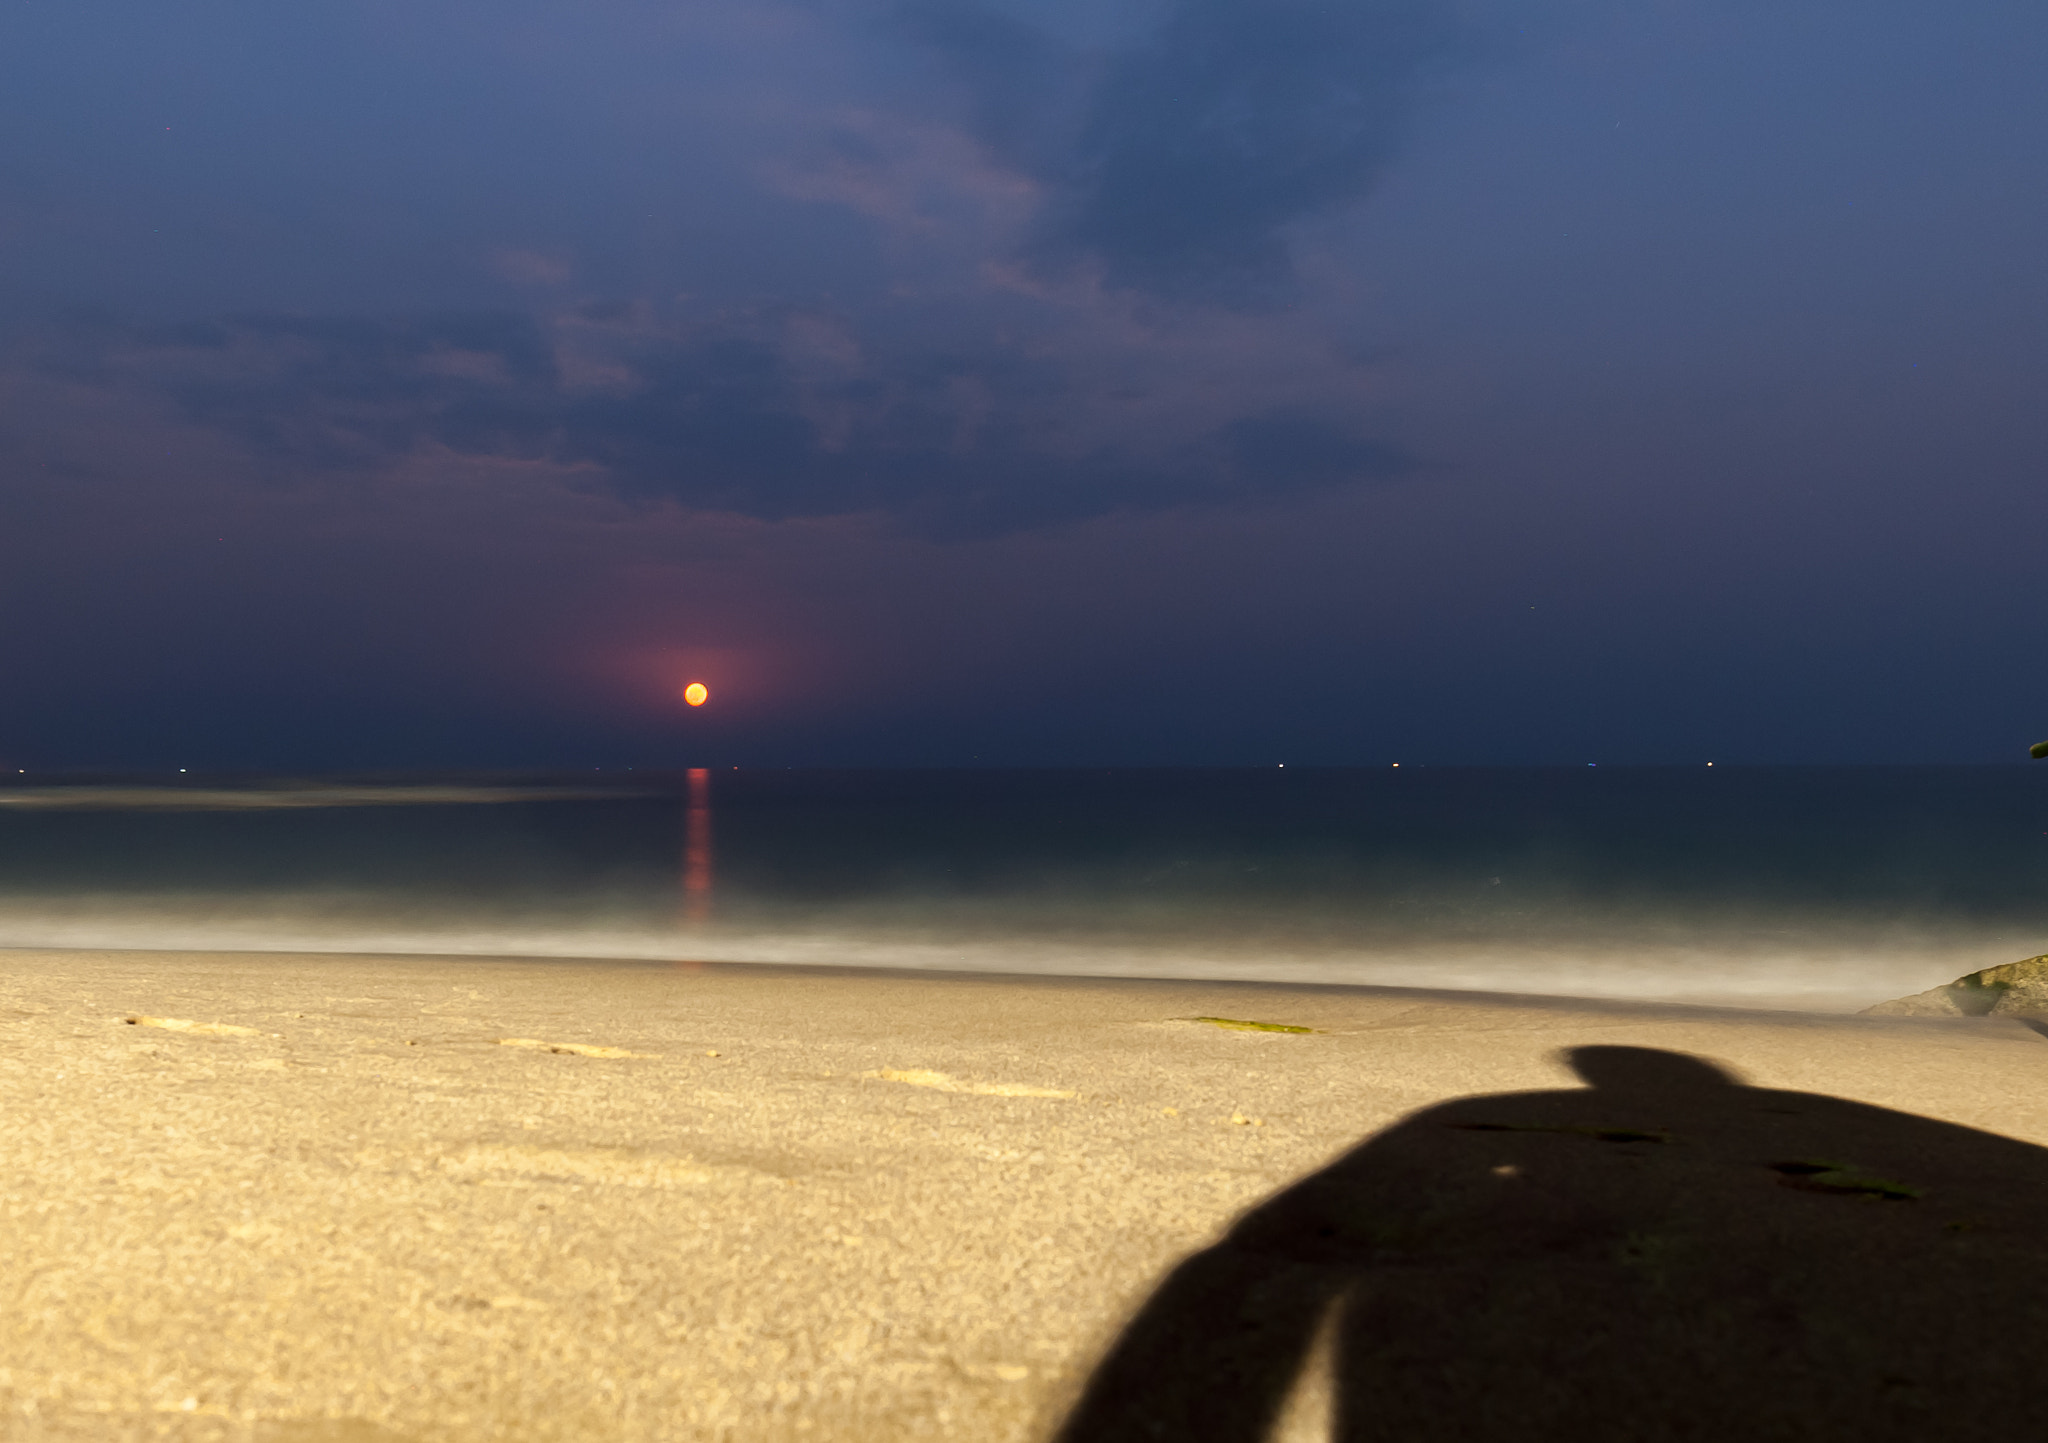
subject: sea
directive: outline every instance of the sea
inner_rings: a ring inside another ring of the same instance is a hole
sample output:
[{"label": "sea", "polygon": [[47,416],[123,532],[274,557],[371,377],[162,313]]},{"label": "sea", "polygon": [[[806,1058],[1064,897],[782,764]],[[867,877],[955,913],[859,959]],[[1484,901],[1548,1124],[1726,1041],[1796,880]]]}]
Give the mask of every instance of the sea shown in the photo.
[{"label": "sea", "polygon": [[2048,949],[2048,766],[1404,767],[1368,768],[595,771],[566,774],[308,777],[17,777],[0,790],[0,947],[384,953],[742,963],[1009,974],[1222,979],[1434,989],[1846,1012]]}]

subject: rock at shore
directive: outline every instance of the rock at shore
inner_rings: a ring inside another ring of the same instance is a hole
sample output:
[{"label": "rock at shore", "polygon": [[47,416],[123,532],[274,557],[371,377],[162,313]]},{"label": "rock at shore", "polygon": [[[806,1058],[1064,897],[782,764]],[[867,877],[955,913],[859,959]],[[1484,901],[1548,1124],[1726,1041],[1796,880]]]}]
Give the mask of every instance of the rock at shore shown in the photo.
[{"label": "rock at shore", "polygon": [[1901,1016],[2013,1016],[2048,1020],[2048,954],[1977,971],[1946,985],[1919,994],[1883,1002],[1864,1010],[1866,1015]]}]

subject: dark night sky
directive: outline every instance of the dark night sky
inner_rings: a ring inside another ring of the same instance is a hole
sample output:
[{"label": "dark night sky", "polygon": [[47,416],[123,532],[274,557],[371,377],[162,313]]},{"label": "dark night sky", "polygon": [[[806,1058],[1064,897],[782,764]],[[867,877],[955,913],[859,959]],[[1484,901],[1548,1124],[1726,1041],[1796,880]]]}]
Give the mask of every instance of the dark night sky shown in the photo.
[{"label": "dark night sky", "polygon": [[[450,0],[15,0],[0,21],[0,757],[10,768],[745,764],[1979,761],[2014,759],[2048,727],[2047,494],[2048,8],[2018,0]],[[689,714],[675,693],[696,676],[714,703]]]}]

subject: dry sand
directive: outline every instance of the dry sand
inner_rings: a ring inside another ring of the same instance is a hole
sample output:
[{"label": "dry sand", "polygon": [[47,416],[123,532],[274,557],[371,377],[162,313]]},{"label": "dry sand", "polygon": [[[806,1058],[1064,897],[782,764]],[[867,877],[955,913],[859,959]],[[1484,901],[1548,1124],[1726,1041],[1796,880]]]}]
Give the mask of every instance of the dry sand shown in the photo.
[{"label": "dry sand", "polygon": [[[707,965],[372,957],[21,951],[0,958],[0,1439],[330,1440],[1039,1439],[1055,1432],[1097,1359],[1165,1272],[1252,1207],[1414,1110],[1469,1094],[1572,1086],[1560,1048],[1628,1043],[1709,1057],[1759,1086],[1818,1092],[2048,1144],[2048,1039],[2010,1020],[1914,1021],[1560,1002],[1374,989],[974,978]],[[1316,1437],[1323,1403],[1313,1381],[1297,1397],[1282,1434]],[[1313,1032],[1242,1031],[1192,1017],[1279,1022]]]}]

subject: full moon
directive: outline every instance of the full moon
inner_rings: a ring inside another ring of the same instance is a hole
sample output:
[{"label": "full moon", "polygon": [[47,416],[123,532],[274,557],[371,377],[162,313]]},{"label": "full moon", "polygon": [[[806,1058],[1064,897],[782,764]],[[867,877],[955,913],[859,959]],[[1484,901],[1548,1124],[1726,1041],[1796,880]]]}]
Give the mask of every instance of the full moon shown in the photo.
[{"label": "full moon", "polygon": [[702,682],[690,682],[683,691],[683,696],[688,705],[695,707],[704,705],[709,695],[708,689]]}]

